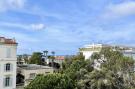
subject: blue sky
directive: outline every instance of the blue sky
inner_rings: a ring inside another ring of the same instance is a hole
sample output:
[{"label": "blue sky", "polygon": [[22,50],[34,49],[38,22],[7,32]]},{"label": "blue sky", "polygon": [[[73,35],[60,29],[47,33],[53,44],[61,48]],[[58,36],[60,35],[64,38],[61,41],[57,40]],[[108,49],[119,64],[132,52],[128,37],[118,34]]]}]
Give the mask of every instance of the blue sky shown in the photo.
[{"label": "blue sky", "polygon": [[57,55],[74,54],[77,52],[79,47],[81,47],[86,44],[94,43],[117,44],[126,45],[130,45],[135,46],[135,38],[134,40],[135,34],[135,1],[133,0],[0,0],[0,36],[4,36],[10,38],[14,38],[14,36],[19,44],[18,47],[18,54],[21,54],[26,53],[30,54],[34,51],[42,51],[44,50],[55,51]]}]

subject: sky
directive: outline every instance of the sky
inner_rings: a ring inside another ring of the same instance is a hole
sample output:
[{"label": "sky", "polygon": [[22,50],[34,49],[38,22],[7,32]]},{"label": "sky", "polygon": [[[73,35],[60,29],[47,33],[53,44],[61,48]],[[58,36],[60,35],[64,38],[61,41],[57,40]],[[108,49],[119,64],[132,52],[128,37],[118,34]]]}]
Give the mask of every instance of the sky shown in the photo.
[{"label": "sky", "polygon": [[15,38],[18,43],[18,47],[17,52],[19,54],[31,54],[32,52],[39,51],[48,50],[49,52],[54,51],[56,52],[56,55],[71,55],[77,53],[79,48],[86,44],[99,43],[109,44],[126,45],[135,46],[135,38],[134,40],[135,34],[135,0],[0,0],[0,36],[3,36],[9,38]]}]

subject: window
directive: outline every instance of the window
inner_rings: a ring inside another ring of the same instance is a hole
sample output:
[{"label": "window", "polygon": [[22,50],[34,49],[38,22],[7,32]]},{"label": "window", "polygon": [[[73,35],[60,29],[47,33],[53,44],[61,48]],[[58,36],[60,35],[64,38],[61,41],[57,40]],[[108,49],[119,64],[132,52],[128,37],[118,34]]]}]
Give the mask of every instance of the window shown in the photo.
[{"label": "window", "polygon": [[7,55],[6,53],[7,58],[11,57],[11,49],[9,48],[7,48]]},{"label": "window", "polygon": [[12,64],[8,63],[6,64],[5,65],[5,71],[10,71],[11,69],[11,65]]},{"label": "window", "polygon": [[6,87],[11,86],[12,82],[10,76],[6,76],[6,78],[4,80],[4,86]]}]

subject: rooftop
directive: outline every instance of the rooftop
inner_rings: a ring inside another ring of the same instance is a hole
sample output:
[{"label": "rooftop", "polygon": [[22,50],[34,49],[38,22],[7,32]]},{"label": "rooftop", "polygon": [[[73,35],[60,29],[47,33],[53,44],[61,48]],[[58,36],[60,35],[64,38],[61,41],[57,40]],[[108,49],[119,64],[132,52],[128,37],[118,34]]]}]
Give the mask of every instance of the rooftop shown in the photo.
[{"label": "rooftop", "polygon": [[15,39],[9,39],[4,37],[0,37],[0,44],[17,44]]},{"label": "rooftop", "polygon": [[28,70],[32,70],[45,69],[52,69],[52,67],[39,65],[33,64],[26,64],[24,65],[18,65],[18,67],[24,69]]},{"label": "rooftop", "polygon": [[98,51],[96,50],[100,51],[103,47],[110,47],[114,49],[118,49],[125,52],[130,52],[135,51],[135,47],[127,46],[120,45],[116,45],[102,44],[89,44],[91,45],[86,45],[83,47],[78,49],[81,51],[85,51],[83,50],[88,51]]},{"label": "rooftop", "polygon": [[57,56],[56,55],[55,60],[64,60],[65,58],[65,56]]}]

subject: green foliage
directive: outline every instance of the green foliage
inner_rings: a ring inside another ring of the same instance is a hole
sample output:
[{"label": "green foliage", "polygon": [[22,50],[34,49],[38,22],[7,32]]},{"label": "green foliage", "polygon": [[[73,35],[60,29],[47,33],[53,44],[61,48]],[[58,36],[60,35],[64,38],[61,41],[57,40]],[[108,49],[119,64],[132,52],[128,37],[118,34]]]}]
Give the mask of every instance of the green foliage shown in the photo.
[{"label": "green foliage", "polygon": [[92,54],[91,57],[92,60],[97,59],[98,59],[102,56],[98,53],[96,52]]},{"label": "green foliage", "polygon": [[85,58],[82,53],[78,53],[77,55],[72,57],[72,59],[73,61],[78,60],[84,60]]},{"label": "green foliage", "polygon": [[72,63],[67,69],[65,69],[63,73],[67,74],[70,78],[74,80],[76,77],[76,72],[80,70],[80,69],[85,67],[86,66],[86,62],[83,60],[77,60],[73,62]]},{"label": "green foliage", "polygon": [[64,70],[68,68],[69,66],[70,68],[70,66],[73,62],[78,60],[79,61],[84,61],[84,57],[85,58],[82,53],[78,53],[77,55],[73,56],[68,56],[66,57],[64,62],[62,63],[62,67]]},{"label": "green foliage", "polygon": [[34,52],[31,57],[29,63],[32,64],[41,64],[42,53],[38,52]]},{"label": "green foliage", "polygon": [[[61,72],[59,73],[47,75],[45,76],[41,75],[36,77],[25,89],[135,89],[135,74],[130,72],[133,71],[134,61],[133,59],[129,57],[125,57],[122,53],[119,52],[119,50],[115,50],[115,51],[108,47],[109,48],[103,48],[100,53],[94,53],[91,58],[92,60],[84,60],[84,56],[81,54],[74,56],[67,57],[62,65],[63,68]],[[102,59],[100,58],[102,57],[107,60],[101,65],[101,70],[99,70],[93,69],[93,60],[98,59]],[[32,58],[35,59],[33,58],[38,59],[34,55]],[[131,76],[129,77],[124,77],[126,76]],[[33,61],[35,61],[34,59]]]},{"label": "green foliage", "polygon": [[106,69],[104,69],[100,71],[95,70],[89,73],[83,75],[83,76],[77,83],[77,88],[80,89],[125,89],[124,86],[122,79],[117,75],[111,71]]},{"label": "green foliage", "polygon": [[103,67],[105,67],[109,69],[110,70],[115,71],[113,72],[124,71],[129,71],[127,72],[131,71],[134,65],[134,60],[133,59],[129,57],[125,57],[122,53],[116,50],[117,51],[113,51],[113,50],[109,48],[105,48],[101,50],[103,51],[100,52],[100,55],[104,55],[104,59],[105,57],[107,59],[106,63],[104,63]]},{"label": "green foliage", "polygon": [[38,76],[24,89],[74,89],[74,82],[65,74],[61,74],[58,73],[54,74],[50,74],[45,76],[43,75]]}]

